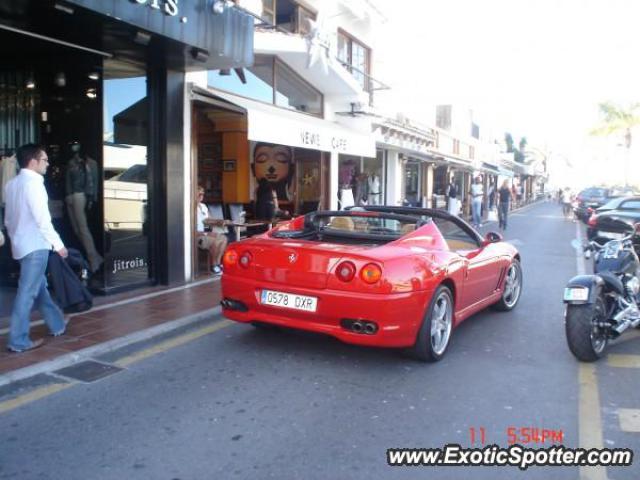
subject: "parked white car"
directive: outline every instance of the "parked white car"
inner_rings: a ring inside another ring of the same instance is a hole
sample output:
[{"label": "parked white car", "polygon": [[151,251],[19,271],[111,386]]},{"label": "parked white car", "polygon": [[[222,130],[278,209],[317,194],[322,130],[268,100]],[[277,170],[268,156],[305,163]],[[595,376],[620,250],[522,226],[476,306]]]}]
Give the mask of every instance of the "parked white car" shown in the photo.
[{"label": "parked white car", "polygon": [[124,230],[141,231],[146,217],[147,191],[147,166],[143,164],[136,164],[119,174],[104,182],[104,218],[106,230]]}]

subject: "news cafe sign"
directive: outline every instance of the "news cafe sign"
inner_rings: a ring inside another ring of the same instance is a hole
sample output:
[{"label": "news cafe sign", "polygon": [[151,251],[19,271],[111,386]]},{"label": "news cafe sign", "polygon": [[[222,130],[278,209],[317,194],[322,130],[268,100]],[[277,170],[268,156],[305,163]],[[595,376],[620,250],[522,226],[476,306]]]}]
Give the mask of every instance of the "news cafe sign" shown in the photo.
[{"label": "news cafe sign", "polygon": [[348,143],[347,138],[335,135],[323,135],[320,133],[307,130],[302,130],[300,133],[300,141],[302,146],[315,148],[320,150],[324,150],[340,152],[346,152],[348,148]]},{"label": "news cafe sign", "polygon": [[179,0],[129,0],[133,3],[139,5],[148,7],[156,10],[161,11],[166,15],[171,16],[176,16],[178,13],[178,6]]}]

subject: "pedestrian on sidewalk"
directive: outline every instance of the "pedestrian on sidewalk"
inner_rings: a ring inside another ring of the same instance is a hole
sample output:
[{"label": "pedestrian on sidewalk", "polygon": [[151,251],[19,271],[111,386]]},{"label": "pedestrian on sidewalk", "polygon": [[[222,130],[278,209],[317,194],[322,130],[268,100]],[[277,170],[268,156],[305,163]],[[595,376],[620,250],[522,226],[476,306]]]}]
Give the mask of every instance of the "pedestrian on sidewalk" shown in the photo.
[{"label": "pedestrian on sidewalk", "polygon": [[569,187],[565,187],[564,191],[562,192],[562,196],[563,214],[566,219],[571,218],[573,215],[571,203],[572,203],[572,195],[571,191]]},{"label": "pedestrian on sidewalk", "polygon": [[475,227],[482,227],[481,219],[482,221],[481,212],[482,214],[483,190],[482,180],[479,175],[471,186],[470,193],[472,201],[472,221]]},{"label": "pedestrian on sidewalk", "polygon": [[460,202],[458,198],[458,193],[456,185],[452,176],[447,189],[446,195],[447,193],[448,205],[447,203],[448,212],[452,215],[458,215],[460,210]]},{"label": "pedestrian on sidewalk", "polygon": [[513,199],[513,195],[511,190],[508,184],[508,180],[505,179],[502,184],[498,192],[498,204],[499,226],[500,230],[506,230],[507,226],[508,212],[509,214],[510,204]]},{"label": "pedestrian on sidewalk", "polygon": [[46,270],[50,251],[54,250],[63,258],[67,258],[68,252],[52,224],[48,204],[48,197],[44,184],[44,176],[48,167],[48,156],[42,147],[34,144],[26,144],[17,149],[17,159],[20,170],[19,174],[6,185],[4,190],[5,208],[5,223],[11,243],[13,258],[20,262],[20,274],[17,293],[10,318],[10,329],[7,349],[13,352],[22,352],[36,348],[44,343],[42,339],[32,341],[29,336],[31,308],[35,305],[41,313],[52,335],[57,336],[64,334],[66,326],[62,311],[53,301],[47,289]]}]

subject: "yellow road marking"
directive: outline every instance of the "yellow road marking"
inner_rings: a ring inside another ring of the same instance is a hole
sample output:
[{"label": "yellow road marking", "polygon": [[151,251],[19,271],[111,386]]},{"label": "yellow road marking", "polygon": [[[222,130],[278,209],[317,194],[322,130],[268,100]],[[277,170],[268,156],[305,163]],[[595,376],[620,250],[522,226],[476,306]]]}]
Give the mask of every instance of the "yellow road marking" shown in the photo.
[{"label": "yellow road marking", "polygon": [[[600,413],[600,404],[595,364],[580,363],[579,368],[579,444],[581,448],[589,449],[592,448],[603,448],[602,425]],[[580,466],[580,478],[583,480],[607,480],[606,467],[597,466],[593,467],[584,467]]]},{"label": "yellow road marking", "polygon": [[618,409],[618,414],[619,422],[621,430],[627,432],[640,433],[640,409],[622,409]]},{"label": "yellow road marking", "polygon": [[203,336],[209,334],[233,324],[233,322],[229,320],[223,320],[223,321],[187,334],[171,339],[144,350],[135,353],[117,360],[114,364],[121,367],[125,367],[144,359],[166,351],[194,340]]},{"label": "yellow road marking", "polygon": [[640,368],[640,355],[631,355],[615,354],[611,354],[607,356],[607,361],[608,365],[613,367],[628,368]]},{"label": "yellow road marking", "polygon": [[55,384],[41,387],[18,397],[0,403],[0,414],[4,413],[29,403],[40,399],[70,387],[75,384],[69,383],[67,384]]},{"label": "yellow road marking", "polygon": [[[114,365],[125,367],[144,359],[166,351],[194,340],[203,336],[214,332],[233,324],[233,321],[225,320],[218,323],[178,337],[171,339],[149,348],[119,359]],[[4,413],[29,403],[43,398],[75,385],[77,384],[75,383],[55,384],[41,387],[12,399],[0,403],[0,414]]]}]

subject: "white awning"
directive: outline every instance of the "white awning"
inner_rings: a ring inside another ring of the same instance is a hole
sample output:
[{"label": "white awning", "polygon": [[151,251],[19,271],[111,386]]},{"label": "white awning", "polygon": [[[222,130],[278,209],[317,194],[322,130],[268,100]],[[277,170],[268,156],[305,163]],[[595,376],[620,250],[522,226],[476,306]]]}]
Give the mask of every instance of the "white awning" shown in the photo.
[{"label": "white awning", "polygon": [[[207,90],[207,95],[212,95],[241,108],[246,111],[248,118],[248,140],[258,141],[324,151],[372,158],[376,156],[376,147],[374,134],[368,134],[354,130],[337,123],[281,108],[216,90]],[[193,89],[202,97],[202,89]]]}]

